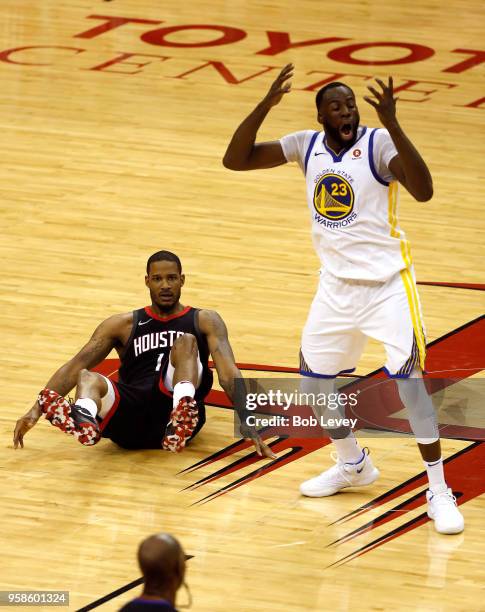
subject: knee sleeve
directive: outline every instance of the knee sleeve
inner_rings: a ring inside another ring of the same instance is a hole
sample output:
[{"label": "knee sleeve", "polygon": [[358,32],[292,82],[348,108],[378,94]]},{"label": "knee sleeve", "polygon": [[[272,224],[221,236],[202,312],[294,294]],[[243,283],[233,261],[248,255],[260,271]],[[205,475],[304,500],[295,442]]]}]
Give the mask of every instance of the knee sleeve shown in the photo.
[{"label": "knee sleeve", "polygon": [[[310,406],[319,423],[327,423],[331,419],[341,419],[345,418],[345,408],[337,401],[339,393],[334,378],[327,378],[303,376],[300,383],[300,403]],[[325,429],[328,435],[334,439],[346,438],[349,434],[349,429],[346,427],[341,427],[335,426],[339,428]]]},{"label": "knee sleeve", "polygon": [[423,444],[430,444],[439,440],[439,433],[436,412],[430,396],[428,394],[423,379],[421,377],[417,378],[397,379],[398,389],[401,400],[406,408],[411,428],[415,435],[417,442]]}]

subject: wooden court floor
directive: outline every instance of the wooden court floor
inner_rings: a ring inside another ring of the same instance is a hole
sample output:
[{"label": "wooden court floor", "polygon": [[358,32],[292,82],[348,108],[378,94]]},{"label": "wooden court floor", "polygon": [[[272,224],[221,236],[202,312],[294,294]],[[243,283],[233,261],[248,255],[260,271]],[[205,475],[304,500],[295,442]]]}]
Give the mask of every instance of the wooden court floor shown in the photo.
[{"label": "wooden court floor", "polygon": [[[362,124],[378,125],[374,112],[362,99],[370,77],[393,75],[400,90],[399,118],[430,166],[436,194],[430,203],[418,204],[401,191],[401,222],[411,241],[418,280],[429,283],[420,287],[429,343],[438,340],[430,350],[435,368],[483,378],[485,334],[479,318],[484,311],[483,142],[484,131],[483,4],[476,0],[324,3],[309,0],[269,2],[211,0],[189,3],[134,0],[55,2],[51,0],[1,0],[0,121],[1,294],[0,325],[2,336],[0,396],[2,548],[0,590],[68,590],[71,609],[81,609],[139,578],[134,556],[138,542],[150,533],[167,530],[180,538],[190,558],[187,578],[197,611],[302,610],[484,610],[485,546],[484,443],[444,438],[453,488],[460,491],[467,531],[456,537],[439,536],[422,516],[424,483],[418,476],[424,471],[413,441],[403,437],[366,440],[382,476],[373,487],[324,500],[300,498],[298,484],[331,464],[330,448],[304,444],[293,459],[291,442],[276,446],[279,462],[255,461],[243,445],[227,456],[207,458],[234,443],[231,411],[215,405],[208,408],[208,424],[192,446],[178,457],[155,451],[126,452],[105,439],[93,449],[82,447],[42,421],[26,436],[26,448],[14,452],[11,441],[15,421],[30,405],[52,372],[76,352],[103,318],[147,304],[143,266],[151,253],[164,247],[180,255],[187,278],[183,303],[217,310],[225,318],[238,362],[258,365],[296,367],[300,334],[317,282],[317,260],[311,245],[303,179],[296,165],[250,173],[230,173],[220,162],[233,130],[263,94],[282,65],[295,62],[294,90],[267,118],[260,136],[269,140],[296,130],[316,127],[312,87],[332,77],[349,82],[359,97]],[[383,365],[383,350],[369,341],[357,372],[364,375]],[[139,591],[135,587],[97,607],[114,611]],[[371,501],[366,512],[350,514]]]}]

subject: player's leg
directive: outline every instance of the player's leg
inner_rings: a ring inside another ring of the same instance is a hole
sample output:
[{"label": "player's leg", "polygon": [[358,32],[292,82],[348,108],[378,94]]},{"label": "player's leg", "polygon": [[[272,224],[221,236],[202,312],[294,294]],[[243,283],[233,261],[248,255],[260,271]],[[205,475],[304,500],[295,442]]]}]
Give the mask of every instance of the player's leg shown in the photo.
[{"label": "player's leg", "polygon": [[426,494],[428,505],[428,516],[434,520],[436,530],[441,533],[450,534],[460,533],[464,528],[464,519],[457,507],[456,500],[445,480],[438,425],[435,408],[425,386],[420,367],[415,367],[408,378],[397,380],[400,397],[408,412],[410,424],[415,436],[427,474],[429,483],[429,488]]},{"label": "player's leg", "polygon": [[203,370],[199,355],[197,341],[194,335],[188,333],[178,337],[171,349],[166,369],[162,374],[161,381],[161,389],[167,391],[172,394],[173,402],[173,407],[162,444],[163,449],[179,452],[184,448],[189,438],[193,436],[199,422],[198,408],[195,399],[196,390],[201,382]]},{"label": "player's leg", "polygon": [[407,270],[396,275],[370,297],[367,301],[367,306],[361,314],[361,327],[366,334],[384,343],[387,355],[386,370],[391,378],[396,378],[400,398],[407,410],[410,426],[415,436],[427,473],[429,482],[428,501],[428,515],[435,520],[435,528],[442,533],[457,533],[462,531],[464,523],[453,496],[445,481],[436,413],[431,398],[427,392],[422,376],[426,349],[425,338],[420,305],[413,273]]},{"label": "player's leg", "polygon": [[[340,373],[353,371],[365,344],[365,336],[356,329],[354,323],[355,287],[324,272],[321,276],[318,292],[311,306],[307,321],[302,334],[302,341],[300,371],[302,375],[301,389],[303,393],[323,394],[327,396],[336,392],[335,377]],[[368,451],[360,447],[351,429],[344,427],[326,430],[334,445],[337,454],[336,465],[323,472],[318,476],[302,483],[300,487],[301,493],[307,496],[318,497],[332,495],[342,489],[352,486],[365,486],[375,481],[379,473],[368,456]],[[326,422],[327,413],[316,415]]]},{"label": "player's leg", "polygon": [[103,404],[103,399],[107,397],[109,388],[112,388],[112,385],[108,386],[110,381],[103,376],[95,372],[91,372],[86,369],[82,369],[78,377],[75,398],[75,404],[79,406],[84,406],[94,418],[101,409]]},{"label": "player's leg", "polygon": [[73,435],[76,439],[84,445],[95,445],[101,437],[99,426],[96,417],[103,404],[102,398],[107,397],[109,388],[107,379],[99,374],[83,369],[78,376],[75,401],[72,403],[52,390],[44,389],[39,396],[39,403],[47,419],[54,425],[66,433]]},{"label": "player's leg", "polygon": [[[303,495],[313,497],[324,497],[332,495],[345,488],[352,487],[363,487],[371,484],[379,477],[379,472],[370,458],[368,448],[361,448],[356,439],[351,429],[347,427],[333,428],[327,427],[326,431],[330,438],[336,451],[332,456],[336,464],[320,474],[303,482],[300,486],[300,491]],[[315,386],[315,378],[302,380],[301,392],[327,395],[336,393],[335,379],[327,379],[323,381],[319,380]],[[339,413],[333,412],[332,419],[345,416],[345,412]],[[324,422],[327,415],[323,414]],[[310,386],[306,383],[311,380]],[[322,415],[317,415],[318,419]]]},{"label": "player's leg", "polygon": [[170,352],[169,360],[164,377],[164,383],[168,390],[173,392],[173,397],[174,405],[177,405],[181,398],[185,397],[194,398],[196,389],[200,383],[202,375],[202,366],[198,351],[197,341],[194,335],[188,333],[177,338]]}]

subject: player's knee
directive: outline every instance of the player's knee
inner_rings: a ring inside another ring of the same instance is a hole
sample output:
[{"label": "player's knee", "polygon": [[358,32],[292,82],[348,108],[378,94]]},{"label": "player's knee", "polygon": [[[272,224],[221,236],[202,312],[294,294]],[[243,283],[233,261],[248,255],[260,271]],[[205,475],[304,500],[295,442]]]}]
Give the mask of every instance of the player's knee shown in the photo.
[{"label": "player's knee", "polygon": [[91,373],[86,369],[84,368],[79,372],[77,382],[80,383],[84,383],[88,381],[91,376]]},{"label": "player's knee", "polygon": [[173,347],[176,351],[186,353],[194,353],[198,351],[196,337],[190,333],[185,333],[177,338],[174,343]]},{"label": "player's knee", "polygon": [[77,384],[80,385],[84,385],[84,386],[95,383],[97,378],[96,374],[86,369],[82,369],[79,373],[78,375]]}]

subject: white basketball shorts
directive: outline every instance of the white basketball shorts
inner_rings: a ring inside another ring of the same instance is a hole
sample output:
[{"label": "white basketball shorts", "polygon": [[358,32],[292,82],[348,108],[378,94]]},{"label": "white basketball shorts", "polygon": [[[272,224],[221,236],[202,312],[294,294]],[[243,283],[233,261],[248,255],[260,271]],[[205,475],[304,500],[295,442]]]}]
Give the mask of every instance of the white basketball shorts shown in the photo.
[{"label": "white basketball shorts", "polygon": [[354,370],[366,343],[367,336],[384,343],[387,358],[385,369],[391,377],[408,377],[415,366],[424,370],[426,344],[420,304],[413,270],[406,269],[399,272],[384,282],[353,280],[337,278],[324,269],[320,273],[319,286],[311,307],[302,335],[300,362],[300,371],[302,375],[330,377]]}]

